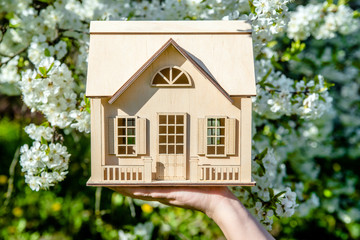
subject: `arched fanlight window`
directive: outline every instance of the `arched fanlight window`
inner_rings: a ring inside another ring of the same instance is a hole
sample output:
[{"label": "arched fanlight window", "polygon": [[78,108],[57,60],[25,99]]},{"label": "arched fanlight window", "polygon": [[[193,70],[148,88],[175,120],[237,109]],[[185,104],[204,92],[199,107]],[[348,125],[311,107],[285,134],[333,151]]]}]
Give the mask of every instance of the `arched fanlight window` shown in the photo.
[{"label": "arched fanlight window", "polygon": [[180,87],[191,86],[191,83],[189,75],[182,69],[180,67],[174,66],[168,66],[161,69],[156,73],[152,79],[151,84],[151,86],[162,87]]}]

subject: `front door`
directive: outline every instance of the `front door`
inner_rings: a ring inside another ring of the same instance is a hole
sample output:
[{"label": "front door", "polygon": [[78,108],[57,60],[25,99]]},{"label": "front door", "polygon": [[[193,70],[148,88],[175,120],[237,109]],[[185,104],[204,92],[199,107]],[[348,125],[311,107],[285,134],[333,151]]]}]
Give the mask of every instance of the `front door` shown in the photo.
[{"label": "front door", "polygon": [[156,166],[156,178],[159,180],[186,180],[186,141],[187,125],[186,114],[182,113],[159,113],[158,116],[158,154]]}]

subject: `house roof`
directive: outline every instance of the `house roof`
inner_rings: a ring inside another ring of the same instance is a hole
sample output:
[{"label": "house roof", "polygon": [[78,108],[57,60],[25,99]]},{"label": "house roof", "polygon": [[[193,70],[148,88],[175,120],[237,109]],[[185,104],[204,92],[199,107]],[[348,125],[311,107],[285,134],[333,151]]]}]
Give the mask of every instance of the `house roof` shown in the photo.
[{"label": "house roof", "polygon": [[251,33],[251,25],[242,21],[95,21],[90,24],[90,47],[88,61],[88,68],[86,94],[89,97],[112,97],[118,91],[127,87],[138,71],[143,68],[150,59],[155,56],[157,52],[163,48],[166,41],[172,38],[171,44],[212,82],[217,84],[224,93],[231,96],[252,96],[256,95],[253,52]]},{"label": "house roof", "polygon": [[110,99],[108,102],[111,104],[124,92],[125,92],[128,87],[151,65],[169,46],[173,46],[183,57],[191,62],[197,70],[199,70],[203,76],[209,80],[229,101],[233,101],[229,95],[216,81],[211,75],[206,68],[203,68],[200,63],[199,60],[193,59],[193,57],[183,49],[171,38],[148,60],[148,61],[136,71],[132,77],[121,86]]}]

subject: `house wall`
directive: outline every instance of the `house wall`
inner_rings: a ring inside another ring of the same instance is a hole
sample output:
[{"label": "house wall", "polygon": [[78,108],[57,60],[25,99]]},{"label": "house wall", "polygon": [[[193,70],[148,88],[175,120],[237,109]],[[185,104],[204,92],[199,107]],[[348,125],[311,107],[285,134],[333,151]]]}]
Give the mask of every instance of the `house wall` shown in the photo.
[{"label": "house wall", "polygon": [[[251,140],[249,137],[251,126],[251,98],[234,98],[233,104],[207,79],[187,60],[181,55],[173,47],[169,47],[150,67],[146,69],[140,77],[111,105],[107,102],[110,98],[101,98],[101,106],[97,106],[101,111],[101,137],[105,144],[101,145],[102,153],[102,164],[111,165],[142,165],[141,156],[133,157],[126,157],[118,158],[114,155],[109,155],[107,149],[104,147],[108,145],[108,138],[107,119],[118,115],[129,116],[137,116],[147,119],[148,142],[149,146],[146,156],[151,156],[153,159],[153,172],[155,172],[156,160],[158,153],[157,142],[157,134],[158,126],[157,113],[162,112],[180,112],[188,114],[187,159],[187,167],[189,163],[190,156],[197,156],[199,159],[199,165],[205,164],[220,165],[240,165],[240,147],[251,149]],[[204,118],[207,116],[224,116],[237,119],[237,150],[235,155],[231,156],[215,158],[208,158],[203,155],[198,155],[197,147],[198,139],[198,118]],[[161,68],[170,65],[176,65],[181,67],[191,76],[193,86],[185,88],[159,88],[150,86],[150,82],[154,74]],[[251,165],[249,165],[251,157],[251,151],[250,158],[247,153],[248,160],[241,163],[249,173],[244,172],[244,177],[250,182]],[[246,125],[242,125],[241,114],[244,106],[250,114],[245,120]],[[241,143],[238,138],[243,135],[249,143]],[[248,132],[245,137],[244,132]],[[250,117],[250,126],[248,123]]]}]

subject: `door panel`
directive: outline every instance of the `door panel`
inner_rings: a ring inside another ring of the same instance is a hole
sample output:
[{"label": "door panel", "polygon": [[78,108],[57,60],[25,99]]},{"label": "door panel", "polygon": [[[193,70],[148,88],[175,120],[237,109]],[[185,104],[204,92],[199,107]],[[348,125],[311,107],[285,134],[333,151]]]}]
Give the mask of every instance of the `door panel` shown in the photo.
[{"label": "door panel", "polygon": [[157,169],[156,178],[159,180],[186,180],[186,135],[187,129],[186,122],[186,114],[182,113],[158,113],[158,152],[157,163],[156,165]]}]

